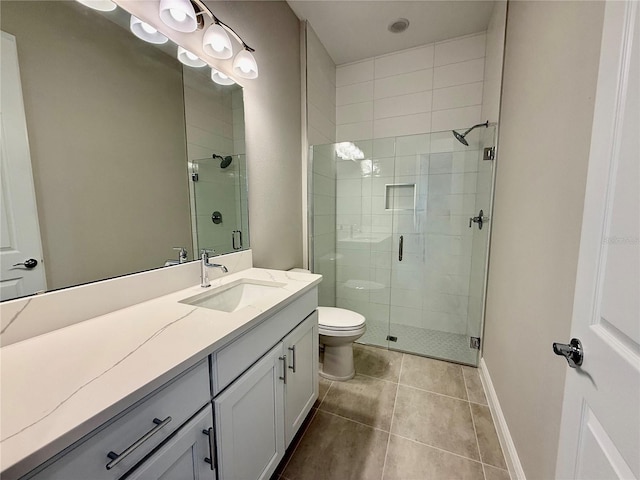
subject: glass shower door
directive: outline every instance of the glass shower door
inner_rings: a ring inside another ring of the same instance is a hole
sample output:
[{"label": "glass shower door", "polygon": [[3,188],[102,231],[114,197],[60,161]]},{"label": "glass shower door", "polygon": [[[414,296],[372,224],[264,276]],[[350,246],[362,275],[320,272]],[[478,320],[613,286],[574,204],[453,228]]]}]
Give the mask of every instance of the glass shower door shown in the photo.
[{"label": "glass shower door", "polygon": [[473,131],[467,137],[468,147],[457,141],[450,131],[396,138],[393,182],[385,185],[385,208],[393,213],[392,236],[390,305],[389,314],[389,348],[472,365],[477,365],[479,350],[475,348],[473,338],[479,338],[481,333],[488,237],[487,223],[480,230],[478,222],[469,221],[482,209],[486,219],[491,208],[491,193],[493,161],[483,159],[483,146],[493,146],[494,127]]}]

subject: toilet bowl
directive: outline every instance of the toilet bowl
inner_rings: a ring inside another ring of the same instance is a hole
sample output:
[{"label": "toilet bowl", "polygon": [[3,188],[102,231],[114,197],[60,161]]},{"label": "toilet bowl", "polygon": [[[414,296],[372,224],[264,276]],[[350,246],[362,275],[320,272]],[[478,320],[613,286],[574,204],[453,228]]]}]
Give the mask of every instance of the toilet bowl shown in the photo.
[{"label": "toilet bowl", "polygon": [[318,307],[319,339],[320,344],[324,345],[324,360],[319,374],[325,378],[337,381],[345,381],[354,377],[355,371],[353,356],[353,342],[361,337],[366,332],[365,317],[355,312],[341,308],[327,307]]},{"label": "toilet bowl", "polygon": [[[353,356],[353,342],[361,337],[366,332],[365,317],[358,313],[346,309],[331,307],[317,307],[319,334],[319,343],[324,346],[324,360],[319,375],[325,378],[336,381],[345,381],[354,377],[355,371]],[[309,273],[309,270],[295,268],[289,271]]]}]

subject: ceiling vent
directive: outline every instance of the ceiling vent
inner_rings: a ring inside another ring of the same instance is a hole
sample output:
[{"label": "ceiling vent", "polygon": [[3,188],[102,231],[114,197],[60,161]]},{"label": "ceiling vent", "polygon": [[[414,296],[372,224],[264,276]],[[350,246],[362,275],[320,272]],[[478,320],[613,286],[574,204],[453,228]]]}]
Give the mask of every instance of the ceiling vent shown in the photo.
[{"label": "ceiling vent", "polygon": [[388,26],[388,30],[393,33],[400,33],[405,31],[409,26],[409,20],[405,18],[398,18],[390,23]]}]

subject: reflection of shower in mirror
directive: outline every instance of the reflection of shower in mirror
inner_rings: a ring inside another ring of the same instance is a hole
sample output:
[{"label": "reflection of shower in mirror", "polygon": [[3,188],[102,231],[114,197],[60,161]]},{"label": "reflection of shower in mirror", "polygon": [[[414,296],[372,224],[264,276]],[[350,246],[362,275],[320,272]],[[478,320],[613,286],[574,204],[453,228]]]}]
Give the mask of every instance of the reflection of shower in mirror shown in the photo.
[{"label": "reflection of shower in mirror", "polygon": [[220,168],[224,169],[228,167],[231,164],[232,160],[232,156],[227,156],[223,157],[214,153],[212,156],[213,159],[219,158],[221,159]]}]

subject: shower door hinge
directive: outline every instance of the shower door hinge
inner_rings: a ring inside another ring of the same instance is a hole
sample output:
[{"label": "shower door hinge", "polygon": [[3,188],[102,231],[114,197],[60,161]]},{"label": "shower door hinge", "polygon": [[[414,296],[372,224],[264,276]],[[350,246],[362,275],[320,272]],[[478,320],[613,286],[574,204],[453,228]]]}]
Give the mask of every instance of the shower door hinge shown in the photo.
[{"label": "shower door hinge", "polygon": [[483,151],[483,160],[494,160],[495,154],[495,147],[485,147]]},{"label": "shower door hinge", "polygon": [[470,348],[475,349],[480,349],[481,340],[480,337],[470,337]]},{"label": "shower door hinge", "polygon": [[387,341],[396,342],[397,342],[397,337],[395,336],[388,335],[386,338]]}]

